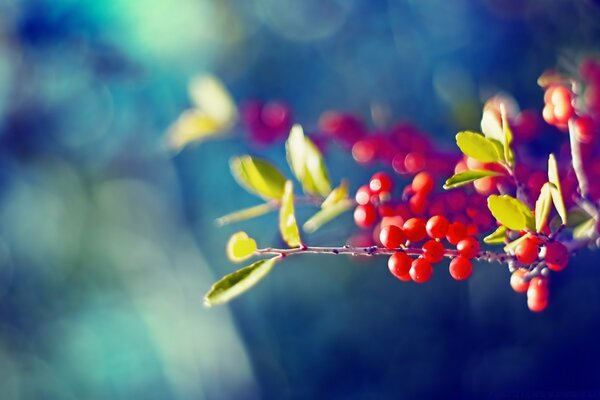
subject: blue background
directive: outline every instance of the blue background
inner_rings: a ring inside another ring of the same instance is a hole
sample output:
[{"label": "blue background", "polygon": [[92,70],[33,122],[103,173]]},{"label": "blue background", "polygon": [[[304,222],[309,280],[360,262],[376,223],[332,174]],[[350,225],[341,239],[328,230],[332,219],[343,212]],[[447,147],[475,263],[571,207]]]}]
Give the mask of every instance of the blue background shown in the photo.
[{"label": "blue background", "polygon": [[[469,282],[457,282],[440,272],[427,285],[404,284],[390,277],[383,259],[363,261],[319,256],[290,258],[250,293],[222,308],[203,309],[202,296],[212,282],[234,268],[223,253],[228,235],[243,228],[264,244],[278,243],[274,214],[220,229],[212,224],[216,217],[258,201],[238,187],[228,173],[228,158],[249,151],[267,157],[285,169],[282,143],[258,148],[244,140],[228,138],[190,147],[174,156],[161,150],[165,130],[188,105],[187,83],[194,74],[210,71],[223,79],[238,102],[249,98],[285,100],[294,110],[294,120],[314,130],[319,114],[330,107],[352,111],[368,119],[371,103],[386,104],[395,120],[409,119],[450,149],[456,130],[477,127],[482,98],[500,90],[512,93],[522,106],[542,110],[542,93],[535,80],[544,69],[570,63],[599,44],[600,10],[599,2],[466,0],[372,1],[363,0],[255,1],[133,0],[74,1],[0,0],[0,385],[3,399],[167,399],[600,398],[600,317],[598,255],[584,251],[553,281],[550,309],[539,315],[528,312],[525,299],[510,290],[507,269],[497,264],[480,264]],[[358,168],[347,151],[332,147],[327,158],[334,182],[348,176],[354,190],[378,167]],[[340,244],[354,229],[348,215],[307,239],[314,244]]]}]

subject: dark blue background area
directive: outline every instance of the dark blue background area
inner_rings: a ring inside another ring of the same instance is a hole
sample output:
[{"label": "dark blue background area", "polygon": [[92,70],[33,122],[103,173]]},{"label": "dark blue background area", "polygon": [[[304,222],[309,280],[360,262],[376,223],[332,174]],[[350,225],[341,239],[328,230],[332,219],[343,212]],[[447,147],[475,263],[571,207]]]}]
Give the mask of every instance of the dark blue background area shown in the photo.
[{"label": "dark blue background area", "polygon": [[[202,295],[215,280],[234,269],[223,252],[230,234],[244,229],[264,245],[280,245],[275,214],[217,229],[213,219],[234,210],[256,204],[258,200],[238,187],[229,174],[229,157],[248,152],[266,157],[286,171],[283,143],[259,147],[248,141],[239,127],[232,136],[188,147],[176,155],[163,151],[164,133],[190,102],[186,84],[197,73],[213,73],[225,82],[236,101],[280,99],[292,107],[295,120],[312,132],[322,111],[333,108],[351,111],[368,120],[372,103],[387,105],[394,120],[408,120],[430,134],[443,148],[451,148],[455,131],[478,128],[482,99],[498,91],[510,92],[523,108],[542,109],[544,95],[535,80],[547,68],[568,68],[584,54],[598,52],[600,17],[598,2],[489,0],[354,1],[159,1],[109,0],[98,2],[0,0],[0,385],[5,399],[253,399],[600,398],[600,310],[598,254],[583,250],[565,271],[552,278],[550,307],[541,315],[528,312],[524,296],[512,292],[505,265],[480,263],[469,282],[454,282],[440,263],[431,282],[421,285],[400,282],[389,275],[384,259],[355,260],[343,257],[301,256],[288,259],[253,290],[223,308],[203,309]],[[347,176],[354,190],[382,166],[359,167],[345,149],[331,145],[326,155],[333,183]],[[313,244],[340,244],[356,230],[347,214],[306,239]],[[532,150],[545,154],[555,147],[558,134],[547,127],[546,135]],[[451,71],[462,79],[457,86],[446,72]],[[469,106],[463,115],[454,106],[465,103]],[[300,220],[310,216],[310,210],[299,210]],[[448,102],[440,87],[453,95]]]}]

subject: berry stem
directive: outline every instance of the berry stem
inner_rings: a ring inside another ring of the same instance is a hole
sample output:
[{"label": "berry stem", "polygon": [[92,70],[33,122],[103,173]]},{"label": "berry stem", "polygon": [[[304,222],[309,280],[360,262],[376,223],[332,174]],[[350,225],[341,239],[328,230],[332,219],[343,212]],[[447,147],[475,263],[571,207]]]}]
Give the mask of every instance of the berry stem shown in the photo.
[{"label": "berry stem", "polygon": [[585,173],[581,153],[581,149],[579,143],[576,138],[575,128],[574,125],[575,119],[571,118],[568,122],[569,135],[571,154],[573,168],[577,179],[580,195],[584,199],[588,199],[588,182],[587,177]]}]

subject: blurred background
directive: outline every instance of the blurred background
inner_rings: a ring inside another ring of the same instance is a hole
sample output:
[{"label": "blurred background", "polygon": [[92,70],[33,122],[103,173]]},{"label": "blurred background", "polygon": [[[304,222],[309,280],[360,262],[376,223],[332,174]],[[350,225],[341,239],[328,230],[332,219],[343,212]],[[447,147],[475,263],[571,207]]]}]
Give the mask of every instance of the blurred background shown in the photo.
[{"label": "blurred background", "polygon": [[[496,264],[480,264],[469,282],[455,282],[442,272],[426,285],[403,284],[389,275],[384,259],[361,262],[322,256],[304,256],[289,260],[253,290],[229,305],[208,310],[202,306],[202,295],[217,278],[235,269],[223,252],[228,235],[243,228],[264,245],[278,244],[275,214],[217,229],[214,219],[233,210],[257,204],[257,200],[238,187],[229,174],[228,158],[248,151],[268,158],[285,169],[283,143],[255,146],[240,132],[174,153],[164,151],[164,132],[189,104],[187,83],[197,73],[213,73],[224,81],[236,101],[279,99],[293,108],[293,120],[313,130],[321,112],[331,107],[353,112],[368,120],[373,104],[383,104],[393,120],[409,120],[447,147],[459,128],[478,128],[482,100],[499,90],[512,93],[522,106],[541,109],[543,92],[535,83],[541,72],[598,49],[600,34],[600,3],[596,1],[526,0],[315,0],[293,1],[261,0],[102,0],[0,0],[0,387],[2,399],[241,399],[600,398],[600,349],[599,254],[583,253],[554,281],[550,308],[540,315],[528,312],[524,298],[511,292],[506,269]],[[333,146],[327,152],[333,183],[347,176],[354,190],[379,166],[359,168],[347,150]],[[307,239],[314,244],[341,244],[354,229],[350,213]]]}]

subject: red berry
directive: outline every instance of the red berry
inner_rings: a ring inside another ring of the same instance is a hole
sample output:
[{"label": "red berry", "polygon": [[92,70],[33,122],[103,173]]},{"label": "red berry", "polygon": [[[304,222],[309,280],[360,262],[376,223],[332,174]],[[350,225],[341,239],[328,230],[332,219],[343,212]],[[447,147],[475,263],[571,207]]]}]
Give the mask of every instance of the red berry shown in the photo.
[{"label": "red berry", "polygon": [[427,195],[433,189],[434,185],[434,181],[432,175],[427,172],[422,172],[418,173],[413,179],[412,184],[412,189],[416,192],[421,192]]},{"label": "red berry", "polygon": [[362,185],[357,191],[355,195],[355,199],[358,204],[363,205],[367,204],[370,202],[372,194],[373,194],[370,189],[368,185]]},{"label": "red berry", "polygon": [[358,163],[365,164],[372,162],[375,158],[377,149],[375,142],[371,140],[367,139],[362,139],[353,144],[352,153],[353,157]]},{"label": "red berry", "polygon": [[464,280],[470,277],[472,273],[472,262],[467,258],[463,256],[458,256],[451,261],[449,265],[449,271],[451,276],[456,280]]},{"label": "red berry", "polygon": [[404,165],[406,172],[411,173],[416,173],[420,171],[425,167],[426,161],[424,155],[418,152],[409,152],[405,157],[404,161]]},{"label": "red berry", "polygon": [[384,192],[390,192],[393,187],[393,182],[391,177],[387,174],[383,172],[378,172],[372,176],[369,183],[369,187],[373,194],[378,194]]},{"label": "red berry", "polygon": [[550,102],[555,106],[557,106],[571,103],[572,93],[567,87],[563,86],[556,86],[551,93]]},{"label": "red berry", "polygon": [[573,125],[575,136],[579,142],[584,143],[589,143],[593,142],[596,136],[594,122],[592,118],[588,116],[581,116],[583,117],[576,118]]},{"label": "red berry", "polygon": [[394,249],[399,247],[405,242],[406,238],[402,228],[395,225],[389,225],[381,228],[379,236],[380,241],[383,246],[389,249]]},{"label": "red berry", "polygon": [[480,249],[480,245],[478,241],[473,237],[468,237],[459,241],[456,246],[459,254],[464,257],[469,258],[473,258],[479,253]]},{"label": "red berry", "polygon": [[420,257],[412,261],[411,267],[409,272],[411,277],[413,281],[420,283],[427,282],[425,281],[429,280],[433,272],[433,268],[430,262]]},{"label": "red berry", "polygon": [[453,245],[457,245],[459,241],[465,237],[467,233],[467,229],[465,225],[461,222],[453,222],[448,226],[448,230],[446,236],[447,241]]},{"label": "red berry", "polygon": [[519,261],[525,264],[530,264],[534,262],[538,257],[539,250],[538,247],[539,240],[534,237],[529,237],[520,243],[515,250],[515,255]]},{"label": "red berry", "polygon": [[569,260],[569,254],[568,250],[565,245],[559,242],[549,242],[545,244],[546,252],[544,258],[546,264],[550,270],[556,271],[560,271],[564,269],[567,265]]},{"label": "red berry", "polygon": [[426,235],[425,223],[423,219],[419,218],[410,218],[404,223],[403,228],[405,234],[408,240],[412,242],[418,242],[424,239]]},{"label": "red berry", "polygon": [[370,204],[366,204],[364,205],[358,205],[355,209],[354,214],[354,218],[356,225],[362,228],[366,228],[372,226],[376,221],[377,211],[374,205]]},{"label": "red berry", "polygon": [[441,239],[445,237],[448,230],[449,222],[445,217],[440,215],[430,217],[426,224],[426,231],[429,236],[434,239]]},{"label": "red berry", "polygon": [[528,298],[527,301],[527,305],[531,312],[540,312],[547,308],[548,303],[548,299],[546,298],[543,299],[539,298]]},{"label": "red berry", "polygon": [[395,252],[388,260],[388,267],[391,273],[399,279],[405,281],[411,280],[409,273],[413,259],[404,252]]},{"label": "red berry", "polygon": [[527,274],[527,270],[523,268],[520,268],[512,273],[510,280],[510,284],[513,289],[518,293],[525,293],[529,286],[529,281],[524,280],[524,276]]},{"label": "red berry", "polygon": [[574,116],[574,110],[573,106],[569,103],[563,103],[555,105],[554,110],[554,115],[557,121],[558,125],[562,124],[566,124],[570,118]]},{"label": "red berry", "polygon": [[411,197],[408,203],[409,203],[409,207],[411,211],[415,214],[421,214],[425,211],[427,204],[427,197],[425,193],[423,192],[417,192],[416,194]]},{"label": "red berry", "polygon": [[534,277],[530,282],[529,287],[527,291],[527,303],[530,310],[534,312],[538,312],[543,311],[547,307],[549,292],[547,284],[547,280],[543,279],[540,277]]},{"label": "red berry", "polygon": [[445,248],[441,243],[435,240],[429,240],[424,243],[422,247],[423,253],[423,257],[428,261],[432,263],[436,263],[442,260],[444,257]]}]

